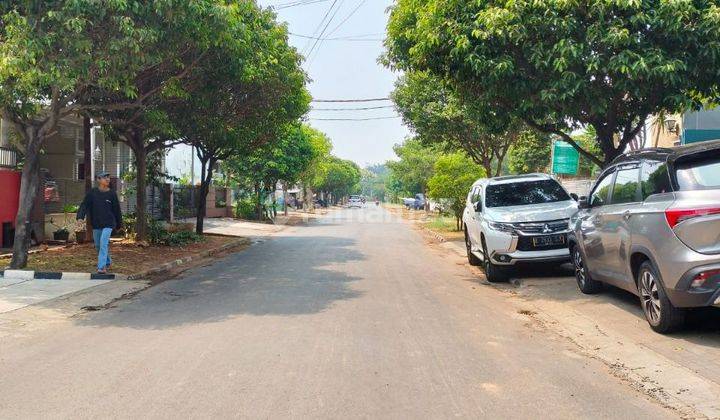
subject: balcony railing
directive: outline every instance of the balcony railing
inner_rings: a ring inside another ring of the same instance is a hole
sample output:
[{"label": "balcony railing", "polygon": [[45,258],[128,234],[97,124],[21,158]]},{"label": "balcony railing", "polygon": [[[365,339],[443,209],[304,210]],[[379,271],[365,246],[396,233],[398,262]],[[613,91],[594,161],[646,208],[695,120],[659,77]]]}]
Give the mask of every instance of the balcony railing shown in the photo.
[{"label": "balcony railing", "polygon": [[17,154],[14,150],[4,147],[0,147],[0,167],[11,168],[15,168],[17,164]]}]

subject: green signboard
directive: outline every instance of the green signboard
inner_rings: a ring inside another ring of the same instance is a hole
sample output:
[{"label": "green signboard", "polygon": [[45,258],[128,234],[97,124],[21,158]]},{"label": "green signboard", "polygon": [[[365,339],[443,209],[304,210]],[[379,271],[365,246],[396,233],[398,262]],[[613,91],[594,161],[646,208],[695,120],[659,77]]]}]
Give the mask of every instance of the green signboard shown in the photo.
[{"label": "green signboard", "polygon": [[552,158],[552,173],[557,174],[576,175],[578,170],[579,158],[579,152],[570,144],[560,140],[555,140],[553,143]]}]

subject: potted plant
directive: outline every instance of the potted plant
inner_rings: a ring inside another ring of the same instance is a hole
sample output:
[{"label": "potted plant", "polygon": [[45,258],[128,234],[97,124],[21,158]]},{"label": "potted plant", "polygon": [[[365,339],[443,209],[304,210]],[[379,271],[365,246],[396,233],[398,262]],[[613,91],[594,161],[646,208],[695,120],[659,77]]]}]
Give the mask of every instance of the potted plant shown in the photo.
[{"label": "potted plant", "polygon": [[53,239],[57,241],[68,241],[69,237],[69,230],[65,227],[61,227],[54,231],[53,234]]},{"label": "potted plant", "polygon": [[75,227],[74,231],[75,235],[75,239],[78,244],[81,244],[86,242],[86,225],[84,220],[79,220],[75,223]]}]

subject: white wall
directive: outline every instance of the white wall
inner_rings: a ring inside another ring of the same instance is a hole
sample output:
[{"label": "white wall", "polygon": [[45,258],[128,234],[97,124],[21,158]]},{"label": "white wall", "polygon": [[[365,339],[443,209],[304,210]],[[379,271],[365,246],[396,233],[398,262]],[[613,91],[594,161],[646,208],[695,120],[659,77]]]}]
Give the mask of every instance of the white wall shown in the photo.
[{"label": "white wall", "polygon": [[196,156],[192,154],[192,147],[182,144],[181,145],[177,145],[170,149],[166,157],[166,170],[168,174],[174,177],[180,178],[191,173],[191,162],[195,160],[195,176],[192,182],[193,184],[200,181],[200,163]]}]

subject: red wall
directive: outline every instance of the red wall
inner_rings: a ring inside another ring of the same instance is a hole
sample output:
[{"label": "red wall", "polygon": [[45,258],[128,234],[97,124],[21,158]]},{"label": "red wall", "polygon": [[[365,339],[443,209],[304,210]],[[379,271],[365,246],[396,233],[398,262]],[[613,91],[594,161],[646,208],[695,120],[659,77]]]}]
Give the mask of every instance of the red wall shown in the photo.
[{"label": "red wall", "polygon": [[14,224],[18,208],[21,173],[7,170],[0,170],[0,244],[2,244],[2,223],[11,222]]}]

